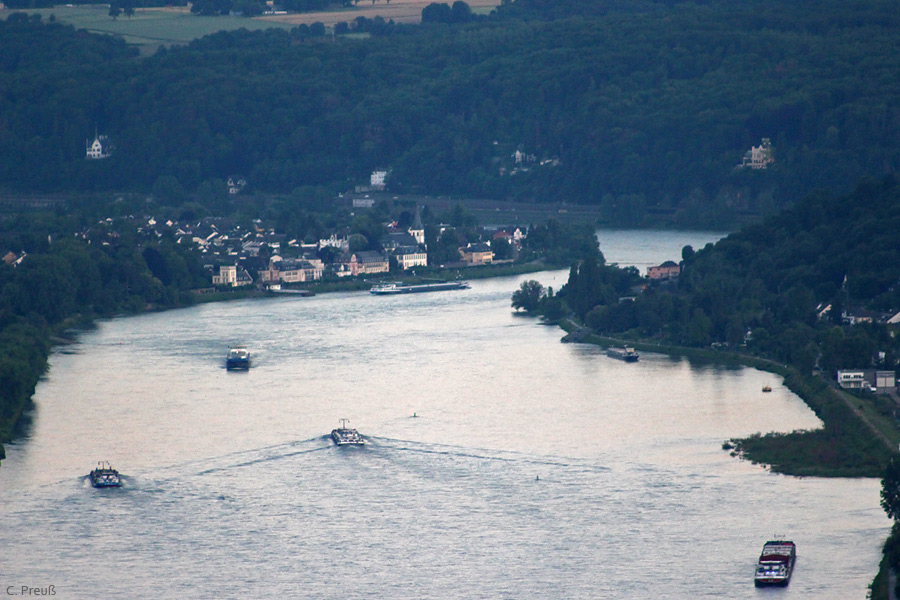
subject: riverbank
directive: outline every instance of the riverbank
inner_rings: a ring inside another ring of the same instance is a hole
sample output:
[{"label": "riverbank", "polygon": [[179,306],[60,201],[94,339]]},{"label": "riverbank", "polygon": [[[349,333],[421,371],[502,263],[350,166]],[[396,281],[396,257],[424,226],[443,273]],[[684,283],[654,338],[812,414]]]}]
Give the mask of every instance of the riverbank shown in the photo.
[{"label": "riverbank", "polygon": [[[895,456],[900,443],[900,432],[891,412],[886,413],[870,400],[852,396],[830,385],[820,373],[802,374],[793,367],[758,357],[728,351],[670,346],[642,340],[628,340],[606,337],[591,333],[570,320],[563,320],[560,325],[571,341],[606,346],[630,346],[637,350],[686,357],[690,360],[732,365],[741,365],[781,375],[786,386],[806,403],[824,423],[819,430],[760,434],[741,439],[733,438],[723,443],[723,450],[729,451],[734,457],[762,465],[773,472],[800,477],[864,477],[881,478],[888,460]],[[897,574],[900,570],[900,526],[896,521],[890,535],[884,543],[882,561],[870,587],[870,600],[896,600]]]},{"label": "riverbank", "polygon": [[[311,282],[302,284],[303,289],[312,294],[322,294],[353,291],[367,291],[374,285],[390,280],[416,284],[426,279],[441,279],[448,280],[504,277],[562,268],[558,265],[551,265],[541,260],[523,264],[506,263],[463,268],[420,269],[418,275],[402,274],[388,274],[382,277],[348,278],[337,280]],[[17,439],[28,422],[30,412],[34,407],[32,399],[36,387],[41,377],[46,373],[47,361],[52,347],[76,343],[72,333],[94,327],[94,320],[78,313],[46,333],[45,340],[36,340],[34,334],[23,339],[29,343],[41,341],[43,359],[34,369],[34,375],[13,390],[3,390],[8,394],[16,394],[12,410],[0,415],[0,466],[5,458],[3,444]],[[197,291],[189,296],[190,301],[169,306],[146,305],[124,316],[182,308],[195,304],[230,301],[271,296],[270,292],[254,287],[243,289]],[[7,347],[7,354],[34,354],[34,351],[16,351]]]},{"label": "riverbank", "polygon": [[783,377],[785,386],[800,397],[823,422],[823,427],[817,430],[759,434],[747,438],[726,440],[722,447],[736,457],[762,465],[774,472],[792,476],[843,477],[881,477],[888,460],[895,454],[900,443],[900,433],[889,414],[885,415],[882,408],[871,400],[848,395],[830,385],[821,374],[803,374],[793,367],[763,358],[726,350],[674,346],[643,340],[612,338],[586,332],[575,323],[567,320],[560,323],[561,328],[570,333],[579,331],[578,341],[605,346],[629,345],[637,350],[686,357],[692,361],[745,366],[777,374]]}]

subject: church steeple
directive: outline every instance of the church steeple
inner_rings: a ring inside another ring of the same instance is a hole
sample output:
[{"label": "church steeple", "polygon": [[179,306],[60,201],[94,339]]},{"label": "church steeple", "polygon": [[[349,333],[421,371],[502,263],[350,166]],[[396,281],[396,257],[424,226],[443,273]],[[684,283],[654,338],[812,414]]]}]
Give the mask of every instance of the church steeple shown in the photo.
[{"label": "church steeple", "polygon": [[420,211],[420,207],[417,206],[413,223],[408,231],[416,240],[419,245],[425,246],[425,240],[424,227],[422,223]]}]

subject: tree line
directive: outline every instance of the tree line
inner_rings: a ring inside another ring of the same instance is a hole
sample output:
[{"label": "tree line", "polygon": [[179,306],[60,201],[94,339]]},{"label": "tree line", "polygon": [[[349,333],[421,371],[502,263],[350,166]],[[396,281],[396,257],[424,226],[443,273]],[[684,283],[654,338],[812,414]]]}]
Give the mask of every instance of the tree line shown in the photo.
[{"label": "tree line", "polygon": [[[17,267],[0,261],[0,346],[3,350],[0,360],[0,443],[12,437],[16,423],[29,405],[38,381],[45,371],[53,337],[62,335],[65,328],[89,326],[94,318],[192,303],[189,290],[208,285],[199,260],[184,247],[169,239],[149,239],[125,223],[113,228],[100,224],[88,225],[81,223],[85,216],[66,216],[41,215],[8,217],[0,222],[0,240],[3,248],[15,248],[14,253],[25,253],[25,257]],[[0,459],[4,452],[0,444]]]},{"label": "tree line", "polygon": [[[822,192],[809,195],[790,209],[696,251],[688,245],[682,250],[682,271],[676,283],[644,281],[634,272],[607,266],[593,253],[572,267],[567,284],[557,293],[576,317],[597,332],[613,335],[632,335],[684,346],[707,347],[713,344],[729,347],[745,346],[752,352],[799,367],[805,373],[817,368],[827,372],[849,368],[875,368],[896,369],[900,361],[900,342],[876,316],[900,313],[900,184],[895,176],[863,180],[849,196]],[[864,318],[852,326],[845,322],[848,314]]]},{"label": "tree line", "polygon": [[[160,177],[173,177],[191,193],[205,182],[240,174],[257,190],[282,193],[310,185],[340,186],[365,181],[372,170],[388,168],[391,191],[598,204],[607,224],[638,226],[662,221],[715,227],[779,210],[798,196],[824,186],[843,191],[861,176],[895,170],[900,162],[900,80],[900,16],[883,0],[863,5],[830,1],[813,10],[802,4],[650,3],[624,1],[589,11],[579,3],[509,2],[484,19],[471,19],[464,5],[430,5],[421,27],[371,21],[348,24],[341,32],[367,31],[372,37],[310,36],[311,29],[222,32],[138,61],[125,43],[18,16],[0,24],[0,100],[5,142],[0,149],[0,186],[10,190],[149,190]],[[746,151],[766,137],[772,140],[775,162],[763,171],[737,167]],[[84,142],[99,130],[115,142],[116,153],[102,161],[85,161]],[[32,56],[27,49],[47,46]]]}]

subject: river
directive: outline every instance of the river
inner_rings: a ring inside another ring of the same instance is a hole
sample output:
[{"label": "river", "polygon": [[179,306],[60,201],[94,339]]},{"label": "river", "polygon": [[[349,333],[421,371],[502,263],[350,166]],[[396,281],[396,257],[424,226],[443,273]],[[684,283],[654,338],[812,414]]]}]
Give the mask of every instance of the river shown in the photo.
[{"label": "river", "polygon": [[[878,480],[790,478],[733,458],[721,448],[723,440],[753,433],[818,427],[817,417],[772,374],[744,368],[693,365],[685,359],[645,353],[635,365],[611,359],[594,346],[560,343],[561,330],[512,313],[509,296],[527,278],[558,289],[566,280],[567,270],[472,282],[470,290],[380,298],[364,292],[243,300],[105,321],[52,354],[50,371],[36,389],[34,418],[24,437],[9,445],[0,473],[0,593],[19,593],[22,586],[51,590],[60,598],[559,598],[596,599],[669,598],[865,598],[891,524],[878,505]],[[693,232],[600,231],[600,244],[607,261],[641,268],[679,257],[683,244],[698,249],[720,235]],[[777,533],[795,539],[799,556],[793,580],[787,589],[755,589],[751,575],[762,543]],[[84,476],[100,460],[108,460],[126,476],[120,489],[93,490]],[[370,441],[365,447],[334,448],[327,435],[344,417]],[[224,352],[234,342],[244,342],[254,353],[254,367],[244,374],[225,371]]]}]

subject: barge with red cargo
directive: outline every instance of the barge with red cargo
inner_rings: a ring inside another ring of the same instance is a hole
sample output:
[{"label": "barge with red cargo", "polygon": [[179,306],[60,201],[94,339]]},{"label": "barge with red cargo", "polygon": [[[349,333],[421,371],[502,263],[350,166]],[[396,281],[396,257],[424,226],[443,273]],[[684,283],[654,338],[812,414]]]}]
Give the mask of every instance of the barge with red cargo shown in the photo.
[{"label": "barge with red cargo", "polygon": [[754,581],[757,587],[770,586],[787,586],[790,580],[796,560],[796,547],[793,541],[783,540],[770,540],[765,543],[757,565]]}]

